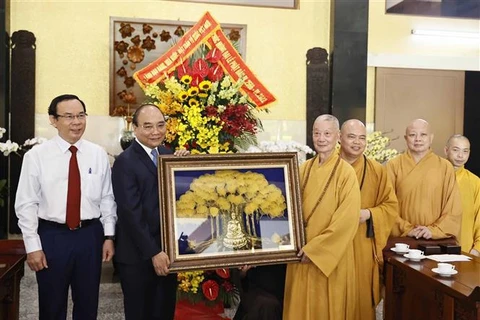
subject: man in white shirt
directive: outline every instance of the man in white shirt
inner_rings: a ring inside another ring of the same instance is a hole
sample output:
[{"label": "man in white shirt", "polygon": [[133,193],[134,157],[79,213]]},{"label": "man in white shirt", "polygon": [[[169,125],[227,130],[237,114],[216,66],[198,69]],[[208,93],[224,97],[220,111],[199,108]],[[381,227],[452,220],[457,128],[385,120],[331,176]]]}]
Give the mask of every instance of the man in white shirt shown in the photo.
[{"label": "man in white shirt", "polygon": [[26,153],[24,158],[16,196],[15,208],[27,253],[27,265],[36,272],[39,294],[39,320],[66,319],[69,286],[72,290],[73,310],[73,319],[96,319],[97,315],[101,269],[102,261],[110,261],[114,254],[113,236],[115,232],[116,210],[111,182],[111,172],[107,154],[101,147],[81,138],[85,130],[87,113],[84,102],[74,95],[66,94],[53,99],[48,110],[50,122],[58,131],[58,135]]}]

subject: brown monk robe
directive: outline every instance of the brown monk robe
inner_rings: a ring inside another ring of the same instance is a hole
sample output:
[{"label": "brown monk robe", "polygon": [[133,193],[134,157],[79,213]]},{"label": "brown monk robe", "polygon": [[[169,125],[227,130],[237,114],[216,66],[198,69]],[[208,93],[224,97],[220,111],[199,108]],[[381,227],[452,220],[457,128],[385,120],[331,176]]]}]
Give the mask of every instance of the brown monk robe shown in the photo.
[{"label": "brown monk robe", "polygon": [[407,143],[408,151],[387,162],[387,170],[394,186],[399,204],[399,216],[392,230],[392,236],[408,236],[416,238],[435,239],[454,238],[459,240],[462,213],[460,193],[456,182],[455,175],[452,165],[446,160],[434,154],[430,148],[433,138],[429,125],[425,120],[416,119],[407,127],[405,138]]},{"label": "brown monk robe", "polygon": [[383,260],[382,250],[386,245],[387,240],[398,213],[398,203],[391,183],[384,167],[374,160],[366,158],[363,154],[366,147],[366,129],[363,123],[355,119],[346,121],[342,126],[340,139],[341,145],[340,154],[343,159],[352,165],[356,173],[361,192],[361,209],[359,213],[359,227],[353,242],[357,287],[357,301],[356,320],[374,320],[376,316],[375,309],[380,301],[380,277]]},{"label": "brown monk robe", "polygon": [[354,259],[352,242],[358,227],[358,213],[360,209],[360,192],[356,176],[352,167],[339,157],[335,149],[339,136],[338,120],[330,115],[322,115],[316,119],[313,129],[313,141],[318,155],[301,166],[300,170],[303,216],[306,227],[306,244],[299,254],[303,262],[288,264],[287,268],[284,309],[283,315],[285,320],[315,320],[319,319],[334,320],[349,320],[355,318],[356,290]]},{"label": "brown monk robe", "polygon": [[480,178],[465,168],[464,165],[468,161],[470,153],[470,142],[466,137],[457,134],[449,138],[445,147],[445,153],[448,159],[452,164],[455,170],[456,177],[459,187],[462,200],[462,205],[463,211],[460,243],[463,251],[468,252],[480,257]]}]

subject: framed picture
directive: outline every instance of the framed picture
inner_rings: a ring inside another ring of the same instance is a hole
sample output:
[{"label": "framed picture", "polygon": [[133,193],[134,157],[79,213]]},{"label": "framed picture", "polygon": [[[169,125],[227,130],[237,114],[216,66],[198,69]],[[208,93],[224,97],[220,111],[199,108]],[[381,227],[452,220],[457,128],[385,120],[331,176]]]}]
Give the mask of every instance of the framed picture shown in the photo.
[{"label": "framed picture", "polygon": [[297,155],[290,153],[261,153],[194,155],[185,157],[165,156],[159,158],[159,188],[161,223],[161,238],[163,247],[171,262],[170,270],[174,272],[237,266],[275,264],[300,261],[296,254],[305,244],[299,185]]},{"label": "framed picture", "polygon": [[251,6],[266,7],[285,8],[294,9],[298,8],[298,0],[174,0],[176,1],[193,2],[210,3],[219,4],[236,5]]},{"label": "framed picture", "polygon": [[[109,73],[110,83],[110,103],[109,114],[115,116],[130,116],[138,106],[145,101],[146,97],[142,89],[136,82],[132,75],[137,71],[143,68],[161,56],[183,36],[196,22],[192,22],[126,18],[118,17],[110,17],[110,69]],[[232,24],[221,24],[222,30],[245,61],[246,51],[246,25]]]}]

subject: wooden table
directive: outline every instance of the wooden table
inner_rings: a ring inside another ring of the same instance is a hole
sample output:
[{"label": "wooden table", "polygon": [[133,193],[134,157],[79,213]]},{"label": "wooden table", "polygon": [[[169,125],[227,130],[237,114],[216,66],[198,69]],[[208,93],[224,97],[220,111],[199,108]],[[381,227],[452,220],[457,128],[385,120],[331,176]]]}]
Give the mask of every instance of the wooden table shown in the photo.
[{"label": "wooden table", "polygon": [[24,274],[24,262],[26,257],[23,240],[0,240],[0,319],[5,320],[19,320],[19,303],[20,281]]},{"label": "wooden table", "polygon": [[386,287],[385,300],[385,320],[398,320],[402,319],[409,320],[441,319],[445,320],[449,319],[462,320],[473,319],[480,320],[480,258],[473,257],[472,261],[466,262],[454,262],[458,274],[448,277],[442,277],[434,273],[431,269],[437,267],[437,262],[429,259],[425,259],[419,262],[412,262],[400,255],[395,255],[387,258],[385,266],[386,270],[386,276],[385,283]]}]

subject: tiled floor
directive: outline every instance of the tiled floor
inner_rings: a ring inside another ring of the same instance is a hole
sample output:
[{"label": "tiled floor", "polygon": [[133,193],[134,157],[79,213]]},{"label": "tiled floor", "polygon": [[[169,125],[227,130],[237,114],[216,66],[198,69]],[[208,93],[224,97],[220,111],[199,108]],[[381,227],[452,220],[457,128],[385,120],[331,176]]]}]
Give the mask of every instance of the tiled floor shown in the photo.
[{"label": "tiled floor", "polygon": [[[113,268],[110,262],[103,266],[100,290],[100,296],[98,314],[98,320],[124,320],[123,309],[123,296],[120,285],[113,275]],[[26,265],[25,270],[25,276],[21,279],[20,294],[20,320],[38,320],[38,302],[37,285],[34,272],[32,271]],[[71,319],[71,304],[69,304],[69,310],[67,319]]]},{"label": "tiled floor", "polygon": [[[111,263],[107,263],[103,266],[100,290],[100,295],[98,315],[98,320],[124,320],[123,309],[123,295],[119,284],[113,272],[113,267]],[[25,276],[21,279],[20,300],[20,320],[38,320],[38,307],[37,286],[34,272],[32,272],[26,265],[25,270]],[[383,299],[377,309],[377,320],[383,320]],[[69,304],[69,310],[67,319],[71,319],[71,304]]]}]

